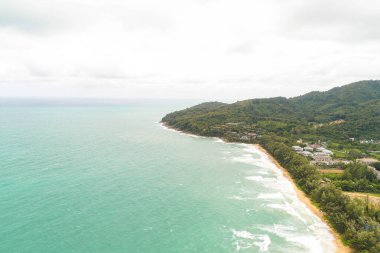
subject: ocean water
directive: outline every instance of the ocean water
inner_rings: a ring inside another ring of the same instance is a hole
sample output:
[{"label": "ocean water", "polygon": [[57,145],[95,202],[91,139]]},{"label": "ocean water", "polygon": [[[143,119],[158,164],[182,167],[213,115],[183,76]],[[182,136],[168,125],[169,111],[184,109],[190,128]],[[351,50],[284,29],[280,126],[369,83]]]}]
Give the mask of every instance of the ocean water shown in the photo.
[{"label": "ocean water", "polygon": [[165,114],[195,104],[190,101],[123,101],[98,103],[93,101],[27,102],[7,102],[0,103],[0,252],[86,252],[91,253],[118,252],[129,253],[214,252],[334,252],[333,239],[326,226],[299,201],[291,185],[265,155],[252,146],[239,144],[228,144],[214,138],[205,138],[188,135],[169,130],[158,123]]}]

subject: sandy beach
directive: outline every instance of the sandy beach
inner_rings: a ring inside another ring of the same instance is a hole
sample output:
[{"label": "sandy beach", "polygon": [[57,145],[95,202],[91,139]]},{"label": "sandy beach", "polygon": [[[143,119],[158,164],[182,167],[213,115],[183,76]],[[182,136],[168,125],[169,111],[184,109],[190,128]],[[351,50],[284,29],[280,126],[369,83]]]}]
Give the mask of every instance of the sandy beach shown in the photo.
[{"label": "sandy beach", "polygon": [[[336,246],[336,253],[349,253],[353,251],[350,248],[343,244],[342,240],[338,232],[335,231],[331,226],[324,215],[322,211],[317,208],[308,197],[302,190],[298,188],[293,179],[287,170],[281,166],[278,162],[268,151],[258,144],[251,144],[258,148],[262,152],[266,154],[271,161],[275,164],[277,168],[281,170],[284,176],[289,180],[293,187],[300,201],[302,201],[310,211],[322,220],[329,228],[329,232],[333,235],[334,239],[334,243]],[[194,134],[183,131],[169,126],[162,122],[159,124],[165,128],[171,130],[194,136]],[[226,140],[220,139],[224,142],[229,142]]]},{"label": "sandy beach", "polygon": [[261,151],[266,154],[271,161],[281,170],[283,174],[291,183],[297,194],[297,196],[311,211],[328,225],[330,232],[334,237],[334,242],[337,248],[336,252],[338,253],[342,253],[351,252],[350,248],[344,245],[339,234],[331,227],[323,213],[323,212],[318,209],[311,201],[303,191],[298,188],[288,171],[279,164],[278,161],[261,146],[256,144],[252,144],[256,147]]}]

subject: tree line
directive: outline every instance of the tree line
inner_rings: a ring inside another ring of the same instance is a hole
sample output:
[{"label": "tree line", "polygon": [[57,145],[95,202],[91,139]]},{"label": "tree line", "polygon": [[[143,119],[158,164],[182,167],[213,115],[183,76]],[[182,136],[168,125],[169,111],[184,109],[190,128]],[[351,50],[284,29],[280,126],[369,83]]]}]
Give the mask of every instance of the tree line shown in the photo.
[{"label": "tree line", "polygon": [[[260,140],[260,144],[286,169],[287,169],[296,183],[312,200],[324,213],[330,223],[342,236],[344,241],[355,250],[359,252],[367,252],[371,253],[380,252],[380,210],[367,201],[356,199],[351,199],[347,196],[336,186],[331,182],[323,180],[322,175],[315,166],[310,165],[308,160],[294,152],[290,147],[272,137],[264,136]],[[345,176],[349,178],[361,173],[366,176],[369,176],[364,171],[362,165],[356,164],[349,168]]]}]

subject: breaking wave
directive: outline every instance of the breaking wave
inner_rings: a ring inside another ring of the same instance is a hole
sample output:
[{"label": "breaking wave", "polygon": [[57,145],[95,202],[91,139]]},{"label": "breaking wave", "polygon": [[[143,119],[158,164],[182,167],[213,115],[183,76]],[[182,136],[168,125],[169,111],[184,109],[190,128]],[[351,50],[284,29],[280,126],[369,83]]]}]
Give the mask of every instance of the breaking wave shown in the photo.
[{"label": "breaking wave", "polygon": [[268,251],[271,241],[270,237],[266,234],[253,234],[247,231],[241,230],[243,231],[233,230],[232,231],[233,235],[234,243],[236,247],[236,251],[238,252],[242,250],[249,249],[253,247],[258,248],[260,252],[263,252]]}]

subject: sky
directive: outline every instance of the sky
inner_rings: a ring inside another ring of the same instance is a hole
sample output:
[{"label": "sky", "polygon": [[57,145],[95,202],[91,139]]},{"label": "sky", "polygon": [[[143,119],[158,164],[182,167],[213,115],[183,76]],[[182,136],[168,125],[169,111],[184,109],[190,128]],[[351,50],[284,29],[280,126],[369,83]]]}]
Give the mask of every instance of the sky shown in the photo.
[{"label": "sky", "polygon": [[212,100],[240,100],[250,98],[282,96],[291,97],[315,90],[323,91],[338,86],[361,80],[380,79],[380,1],[375,0],[161,0],[0,0],[0,97],[65,97],[138,98],[194,98]]}]

